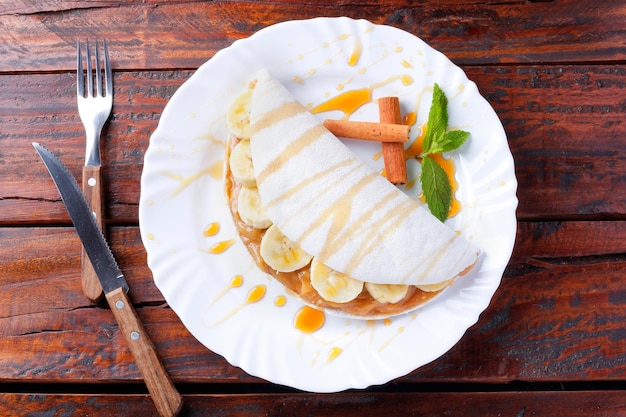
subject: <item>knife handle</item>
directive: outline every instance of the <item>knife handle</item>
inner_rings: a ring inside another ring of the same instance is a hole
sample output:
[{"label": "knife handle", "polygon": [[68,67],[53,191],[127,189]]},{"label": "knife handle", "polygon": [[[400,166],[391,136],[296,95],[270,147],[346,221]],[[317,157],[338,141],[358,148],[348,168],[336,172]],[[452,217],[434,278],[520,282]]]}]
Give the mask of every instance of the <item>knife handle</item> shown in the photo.
[{"label": "knife handle", "polygon": [[121,287],[106,294],[105,296],[134,357],[159,414],[164,417],[176,416],[182,408],[182,398],[173,384],[164,366],[158,357],[155,347],[141,323],[126,293]]},{"label": "knife handle", "polygon": [[[100,228],[104,232],[103,208],[102,197],[102,182],[100,166],[84,166],[82,174],[82,188],[88,203]],[[103,292],[101,284],[83,247],[81,246],[82,250],[81,255],[81,270],[82,288],[85,295],[92,301],[97,301],[102,298]]]}]

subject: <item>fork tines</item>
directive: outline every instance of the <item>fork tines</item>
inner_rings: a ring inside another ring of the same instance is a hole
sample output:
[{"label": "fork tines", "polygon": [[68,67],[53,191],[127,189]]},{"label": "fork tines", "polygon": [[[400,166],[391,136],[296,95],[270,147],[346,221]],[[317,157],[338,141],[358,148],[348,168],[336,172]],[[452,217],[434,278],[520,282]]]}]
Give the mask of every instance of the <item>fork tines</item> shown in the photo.
[{"label": "fork tines", "polygon": [[[85,43],[86,55],[86,75],[84,75],[83,70],[81,47],[81,43],[77,39],[77,73],[78,77],[77,84],[77,93],[79,97],[94,97],[94,74],[92,74],[92,63],[90,45],[88,39]],[[96,38],[95,45],[95,76],[96,92],[97,96],[108,96],[112,95],[112,71],[107,46],[106,40],[103,40],[104,66],[104,77],[106,84],[106,91],[103,95],[103,75],[101,69],[100,54],[98,46],[98,41]],[[85,92],[85,77],[87,81],[87,89]]]}]

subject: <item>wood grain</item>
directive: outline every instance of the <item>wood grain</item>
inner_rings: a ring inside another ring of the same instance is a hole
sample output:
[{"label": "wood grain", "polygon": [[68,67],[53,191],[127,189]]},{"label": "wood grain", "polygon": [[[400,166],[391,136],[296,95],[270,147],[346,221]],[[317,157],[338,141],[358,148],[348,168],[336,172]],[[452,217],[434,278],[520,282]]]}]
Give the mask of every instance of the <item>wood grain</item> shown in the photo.
[{"label": "wood grain", "polygon": [[[82,188],[87,202],[100,229],[106,236],[106,229],[104,221],[104,197],[102,193],[103,188],[101,170],[101,166],[83,166],[82,173]],[[103,291],[98,277],[83,246],[81,252],[81,273],[83,293],[92,301],[98,301],[103,295]]]},{"label": "wood grain", "polygon": [[125,289],[121,287],[106,293],[105,297],[116,320],[122,334],[146,385],[157,410],[162,417],[173,417],[179,414],[182,407],[182,398],[173,384],[170,376],[161,361],[154,345],[132,305],[126,293]]},{"label": "wood grain", "polygon": [[[591,219],[623,218],[626,211],[626,180],[622,173],[626,170],[626,161],[621,151],[626,145],[626,128],[623,98],[626,85],[626,65],[571,65],[567,66],[539,66],[465,67],[467,73],[501,118],[516,165],[520,219]],[[5,92],[0,98],[0,118],[5,134],[0,136],[0,145],[11,153],[3,152],[0,166],[0,224],[18,224],[31,222],[70,223],[54,187],[32,149],[31,142],[35,139],[55,151],[78,178],[85,148],[82,127],[75,105],[74,74],[64,74],[4,75],[0,81]],[[106,186],[108,222],[137,222],[137,209],[143,158],[150,136],[157,126],[160,114],[177,88],[192,75],[192,71],[115,73],[114,116],[104,132],[102,155],[104,160],[103,175]],[[40,85],[47,85],[47,95],[41,91]]]},{"label": "wood grain", "polygon": [[78,6],[73,1],[64,6],[50,0],[37,5],[37,10],[56,10],[52,13],[33,12],[33,6],[21,1],[8,2],[0,12],[0,26],[11,29],[11,36],[0,41],[0,54],[3,58],[3,71],[56,71],[73,69],[76,39],[92,37],[105,25],[110,54],[116,70],[141,70],[196,68],[219,50],[267,26],[287,20],[312,18],[320,16],[344,16],[367,19],[375,23],[396,26],[416,35],[447,55],[457,64],[475,64],[558,62],[605,62],[608,56],[612,60],[625,60],[626,54],[623,45],[625,33],[626,8],[621,0],[608,0],[598,3],[589,1],[567,0],[552,2],[426,1],[415,4],[408,0],[381,3],[370,1],[353,4],[326,0],[314,3],[285,1],[256,3],[252,2],[178,2],[169,3],[126,1],[93,3],[93,7]]},{"label": "wood grain", "polygon": [[[468,0],[316,1],[229,2],[136,0],[40,1],[11,0],[0,3],[0,304],[0,415],[158,415],[109,306],[91,302],[81,291],[80,243],[52,182],[31,146],[33,140],[48,146],[80,179],[84,152],[84,131],[75,106],[75,40],[106,35],[113,63],[115,95],[112,118],[103,132],[102,157],[107,237],[130,286],[129,297],[167,370],[184,396],[183,415],[353,415],[486,416],[626,416],[626,335],[623,324],[626,320],[626,197],[626,25],[626,4],[621,0],[597,2],[589,0]],[[144,154],[168,101],[197,68],[221,50],[267,26],[287,20],[342,15],[390,25],[412,32],[459,64],[500,117],[514,158],[519,202],[515,248],[498,289],[487,308],[459,342],[440,358],[385,385],[329,395],[302,393],[250,376],[201,344],[186,329],[153,282],[138,226],[138,206]]]},{"label": "wood grain", "polygon": [[[398,380],[405,383],[425,382],[492,383],[516,381],[551,381],[606,380],[626,377],[626,366],[622,361],[625,339],[622,323],[626,320],[623,274],[626,263],[623,239],[625,225],[615,222],[522,223],[511,262],[491,304],[460,342],[442,357]],[[16,242],[12,249],[0,247],[0,273],[3,277],[0,287],[3,301],[0,306],[0,380],[79,381],[84,377],[96,381],[136,381],[141,378],[110,311],[90,303],[81,292],[79,242],[72,228],[0,228],[0,241]],[[187,331],[167,305],[152,281],[138,229],[134,227],[111,227],[110,234],[111,244],[131,287],[131,298],[139,315],[174,381],[217,382],[259,382],[200,345]],[[553,242],[576,242],[594,231],[604,236],[599,245],[564,243],[559,246]],[[18,304],[7,300],[23,300]]]},{"label": "wood grain", "polygon": [[[510,416],[521,417],[526,416],[553,417],[557,416],[580,417],[618,417],[626,415],[623,397],[616,391],[595,391],[569,392],[550,391],[546,392],[511,392],[431,393],[415,392],[393,393],[345,393],[328,396],[320,396],[299,393],[293,394],[271,393],[238,395],[218,394],[185,394],[182,415],[189,417],[213,415],[226,415],[234,417],[276,415],[294,416],[305,415],[321,415],[329,417],[342,417],[348,415],[357,415],[365,417],[376,417],[383,414],[431,417],[445,416],[456,417]],[[27,414],[35,415],[39,412],[54,412],[56,416],[84,415],[97,416],[104,415],[113,417],[118,416],[139,415],[147,417],[158,415],[146,395],[105,394],[95,395],[73,394],[24,394],[16,393],[0,395],[0,412],[9,413],[20,410]]]}]

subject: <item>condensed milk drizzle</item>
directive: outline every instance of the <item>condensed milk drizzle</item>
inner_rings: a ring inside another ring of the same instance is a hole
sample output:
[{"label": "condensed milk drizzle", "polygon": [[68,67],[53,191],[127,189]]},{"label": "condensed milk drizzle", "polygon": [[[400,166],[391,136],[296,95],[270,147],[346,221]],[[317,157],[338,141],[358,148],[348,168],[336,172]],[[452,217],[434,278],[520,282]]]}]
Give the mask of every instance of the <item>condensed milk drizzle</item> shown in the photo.
[{"label": "condensed milk drizzle", "polygon": [[338,176],[338,172],[345,168],[347,168],[355,161],[351,160],[345,160],[326,170],[328,171],[321,172],[306,179],[301,183],[303,187],[283,190],[283,192],[277,199],[273,200],[267,202],[267,207],[270,207],[274,205],[282,199],[294,197],[292,196],[299,192],[300,192],[308,186],[314,182],[322,180],[326,177],[331,176],[341,179],[342,177],[350,174],[353,170],[349,170],[342,175]]},{"label": "condensed milk drizzle", "polygon": [[[335,86],[341,92],[314,106],[309,106],[311,113],[320,113],[330,111],[340,111],[347,120],[361,107],[374,101],[373,96],[376,89],[397,81],[406,86],[415,82],[409,74],[398,74],[364,88],[344,91],[346,85],[352,82],[356,76],[364,74],[368,67],[388,57],[388,51],[384,51],[380,58],[358,68],[363,52],[361,37],[344,34],[333,40],[322,44],[319,48],[328,48],[331,44],[351,40],[352,46],[345,62],[348,66],[358,69],[354,76]],[[332,221],[330,239],[324,247],[330,254],[347,243],[344,238],[347,233],[343,229],[352,210],[351,200],[372,178],[366,177],[346,191],[342,197],[345,203],[342,209],[333,209],[320,214],[312,223],[305,235],[325,221]],[[394,208],[393,214],[368,224],[365,219],[373,213],[365,213],[355,222],[360,225],[367,224],[361,232],[368,236],[365,242],[375,239],[377,234],[395,228],[408,211],[414,209],[413,205],[405,204]],[[378,327],[392,327],[392,318],[378,321],[367,321],[367,327],[357,332],[346,332],[343,337],[350,339],[345,343],[329,344],[324,363],[328,364],[338,359],[353,342],[369,331],[371,344]],[[324,312],[304,305],[293,317],[293,327],[307,336],[321,329],[327,321]],[[284,158],[276,161],[259,175],[260,180],[277,171],[294,155],[300,152],[317,139],[321,132],[318,128],[307,132],[284,153]],[[187,177],[169,172],[162,172],[165,176],[176,181],[179,185],[167,198],[175,196],[205,174],[220,180],[223,170],[223,161],[218,161],[211,166]],[[244,300],[210,327],[221,325],[248,305],[262,301],[266,295],[266,285],[259,284],[250,288]],[[298,114],[294,103],[288,103],[276,109],[253,127],[258,130]],[[421,151],[421,144],[426,130],[423,125],[420,134],[408,147],[405,152],[406,159],[417,159]],[[226,287],[214,297],[210,304],[214,304],[231,290],[242,287],[244,280],[243,275],[234,275]],[[348,275],[370,252],[374,246],[364,243],[349,262]],[[383,351],[405,330],[408,323],[400,324],[393,323],[394,333],[378,346],[378,351]],[[454,193],[459,187],[454,177],[454,166],[452,161],[442,157],[437,160],[448,174]],[[206,252],[216,255],[223,254],[236,240],[226,239],[213,244]],[[308,179],[302,185],[314,182],[327,175],[336,175],[336,171],[349,168],[349,160],[330,170]],[[217,236],[220,223],[211,223],[202,231],[205,237]],[[405,114],[403,123],[413,127],[417,122],[417,110]],[[288,300],[284,295],[278,295],[271,301],[275,307],[283,307]],[[413,62],[402,59],[399,65],[408,70],[414,68]],[[450,216],[459,212],[460,204],[454,198]],[[285,190],[279,198],[288,198],[300,190]],[[380,209],[386,204],[386,198],[382,197],[376,208]],[[305,78],[297,76],[292,81],[302,84]],[[313,75],[318,69],[312,67],[307,76]],[[320,67],[331,63],[331,58],[327,58]],[[302,60],[305,54],[300,54],[294,59]],[[403,49],[399,47],[391,52],[399,53]],[[336,55],[345,56],[341,48]],[[409,321],[414,320],[417,314],[413,314]],[[405,187],[413,186],[410,181]]]},{"label": "condensed milk drizzle", "polygon": [[[339,111],[343,113],[342,119],[348,119],[356,110],[365,105],[373,102],[373,90],[393,81],[400,80],[405,85],[411,84],[414,80],[408,75],[397,75],[375,84],[370,87],[356,90],[352,90],[344,92],[332,97],[312,108],[310,112],[315,114],[330,111]],[[454,197],[459,188],[459,184],[455,177],[456,172],[453,160],[445,157],[441,154],[436,154],[431,156],[444,170],[447,175],[451,186],[453,198],[449,214],[449,217],[453,217],[461,211],[461,205],[459,200]],[[420,133],[409,145],[405,151],[405,160],[414,159],[419,160],[419,156],[422,151],[422,143],[426,133],[426,123],[420,127]],[[417,122],[417,110],[406,112],[403,118],[403,124],[413,127]],[[408,181],[404,186],[405,189],[409,190],[420,180],[418,175]],[[376,160],[383,156],[381,152],[374,154],[373,159]],[[386,175],[383,169],[382,176]],[[420,201],[424,203],[423,196]],[[421,97],[422,91],[417,97]]]},{"label": "condensed milk drizzle", "polygon": [[[190,185],[201,177],[205,175],[212,175],[216,170],[214,166],[212,166],[201,170],[191,175],[186,177],[182,175],[168,171],[162,171],[162,175],[175,181],[178,182],[178,186],[172,192],[165,197],[170,198],[174,197],[184,190]],[[221,162],[220,167],[221,169]]]},{"label": "condensed milk drizzle", "polygon": [[209,304],[211,306],[221,299],[231,290],[235,288],[241,287],[243,284],[243,276],[241,275],[235,275],[230,281],[228,286],[224,287],[212,300]]},{"label": "condensed milk drizzle", "polygon": [[[363,44],[360,36],[355,36],[349,33],[345,33],[330,41],[323,42],[317,47],[303,53],[297,54],[295,58],[288,59],[286,63],[290,64],[296,61],[302,61],[307,57],[313,55],[321,50],[325,51],[323,63],[318,66],[309,67],[306,75],[297,75],[293,77],[293,81],[302,84],[306,78],[316,73],[322,67],[330,64],[338,57],[344,57],[345,48],[342,44],[349,41],[352,42],[350,51],[347,55],[346,64],[351,67],[355,67],[358,63],[363,52]],[[339,45],[333,52],[328,50],[335,44]],[[367,28],[366,32],[370,30]]]},{"label": "condensed milk drizzle", "polygon": [[406,326],[417,318],[417,313],[412,313],[409,317],[406,323],[402,325],[399,324],[395,329],[395,332],[378,347],[378,351],[381,352],[387,348],[396,338],[406,330]]},{"label": "condensed milk drizzle", "polygon": [[266,293],[266,286],[262,284],[254,286],[250,289],[244,301],[229,312],[216,322],[207,327],[216,327],[222,324],[232,317],[248,305],[256,303],[262,300]]}]

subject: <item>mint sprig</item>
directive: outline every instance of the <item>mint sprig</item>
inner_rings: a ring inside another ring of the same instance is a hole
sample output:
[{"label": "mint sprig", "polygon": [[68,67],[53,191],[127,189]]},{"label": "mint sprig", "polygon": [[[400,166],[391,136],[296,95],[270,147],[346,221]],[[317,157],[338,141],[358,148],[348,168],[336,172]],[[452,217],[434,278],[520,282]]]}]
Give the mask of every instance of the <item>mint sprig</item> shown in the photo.
[{"label": "mint sprig", "polygon": [[441,88],[435,82],[433,90],[433,96],[428,118],[425,135],[422,146],[422,152],[419,156],[422,160],[422,171],[420,179],[425,199],[432,214],[443,222],[447,219],[452,202],[452,191],[450,182],[444,169],[430,156],[435,154],[452,151],[463,145],[469,137],[470,133],[461,130],[447,131],[448,125],[448,100]]}]

